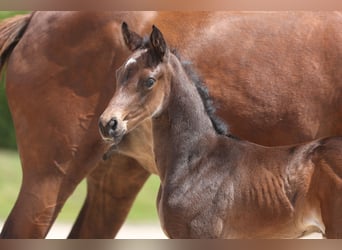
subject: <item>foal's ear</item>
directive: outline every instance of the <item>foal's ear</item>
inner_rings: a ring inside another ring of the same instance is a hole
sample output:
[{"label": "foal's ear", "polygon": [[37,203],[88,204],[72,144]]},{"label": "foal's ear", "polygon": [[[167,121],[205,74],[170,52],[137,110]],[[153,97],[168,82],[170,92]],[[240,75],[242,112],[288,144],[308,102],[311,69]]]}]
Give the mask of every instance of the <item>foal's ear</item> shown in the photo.
[{"label": "foal's ear", "polygon": [[127,23],[123,22],[122,25],[122,32],[125,43],[127,46],[131,51],[135,51],[137,49],[142,46],[143,40],[143,38],[136,33],[132,31],[129,30],[128,27]]},{"label": "foal's ear", "polygon": [[150,36],[150,41],[155,52],[159,60],[162,61],[167,49],[167,46],[162,34],[159,29],[155,26],[153,24],[152,28],[152,32]]}]

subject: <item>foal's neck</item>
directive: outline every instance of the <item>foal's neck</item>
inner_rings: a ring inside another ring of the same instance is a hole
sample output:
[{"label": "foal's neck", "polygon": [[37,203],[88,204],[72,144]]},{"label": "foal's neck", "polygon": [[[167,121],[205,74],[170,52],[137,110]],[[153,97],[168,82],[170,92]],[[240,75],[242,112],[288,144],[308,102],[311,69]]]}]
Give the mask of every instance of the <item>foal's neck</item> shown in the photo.
[{"label": "foal's neck", "polygon": [[216,134],[211,121],[206,111],[202,100],[198,92],[194,83],[190,79],[178,59],[173,58],[172,63],[172,70],[173,74],[171,77],[170,93],[168,106],[159,118],[154,119],[153,125],[154,143],[154,147],[155,155],[161,179],[164,180],[166,174],[172,175],[174,174],[178,175],[183,171],[187,172],[191,166],[191,160],[198,151],[199,147],[204,145],[204,142],[213,138]]}]

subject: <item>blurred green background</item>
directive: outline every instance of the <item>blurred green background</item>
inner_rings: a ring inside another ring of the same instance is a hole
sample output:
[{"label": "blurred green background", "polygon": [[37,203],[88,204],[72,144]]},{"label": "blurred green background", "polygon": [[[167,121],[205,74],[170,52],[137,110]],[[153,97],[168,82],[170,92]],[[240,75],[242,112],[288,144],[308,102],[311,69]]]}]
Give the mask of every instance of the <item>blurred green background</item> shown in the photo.
[{"label": "blurred green background", "polygon": [[[8,107],[5,92],[5,69],[3,72],[0,84],[0,222],[5,220],[14,204],[20,189],[21,181],[21,168],[19,156],[16,150],[15,133],[10,113]],[[128,217],[127,222],[131,224],[136,223],[159,223],[156,208],[156,200],[159,183],[158,177],[152,176],[147,182],[138,196]],[[74,222],[83,203],[85,196],[86,185],[84,180],[68,200],[58,217],[56,222],[70,223]],[[13,16],[13,15],[25,13],[25,11],[0,11],[0,20]]]}]

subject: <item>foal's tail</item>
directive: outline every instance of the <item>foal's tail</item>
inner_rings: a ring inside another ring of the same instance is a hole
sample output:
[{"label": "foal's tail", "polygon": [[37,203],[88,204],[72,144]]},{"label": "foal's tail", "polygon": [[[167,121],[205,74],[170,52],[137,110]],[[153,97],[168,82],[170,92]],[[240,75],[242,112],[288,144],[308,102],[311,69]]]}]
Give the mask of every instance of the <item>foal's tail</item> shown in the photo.
[{"label": "foal's tail", "polygon": [[22,15],[18,15],[11,18],[6,19],[0,23],[0,73],[2,69],[2,68],[12,51],[23,35],[31,19],[32,15],[32,13],[30,14]]}]

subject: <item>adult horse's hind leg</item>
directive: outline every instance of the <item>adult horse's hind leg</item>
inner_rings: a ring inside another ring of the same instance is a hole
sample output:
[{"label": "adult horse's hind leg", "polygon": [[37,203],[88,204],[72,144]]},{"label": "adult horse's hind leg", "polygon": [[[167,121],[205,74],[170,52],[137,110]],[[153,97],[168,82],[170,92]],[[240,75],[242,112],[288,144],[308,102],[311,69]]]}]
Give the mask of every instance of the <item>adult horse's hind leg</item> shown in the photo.
[{"label": "adult horse's hind leg", "polygon": [[[98,133],[98,118],[95,112],[99,113],[102,108],[97,106],[98,100],[93,98],[89,89],[83,87],[81,94],[70,87],[63,87],[63,81],[69,82],[61,73],[61,80],[56,75],[47,73],[52,77],[45,78],[41,72],[47,69],[41,67],[49,63],[33,64],[27,63],[24,58],[25,53],[20,51],[26,43],[20,43],[12,54],[8,64],[6,90],[8,101],[15,127],[18,147],[22,165],[23,176],[21,189],[15,205],[6,221],[1,234],[3,238],[44,238],[66,200],[74,190],[81,180],[85,178],[96,166],[101,159],[106,147],[103,143]],[[37,55],[37,51],[31,54],[37,57],[27,57],[27,60],[38,62],[46,57]]]},{"label": "adult horse's hind leg", "polygon": [[[79,182],[84,178],[85,174],[81,169],[76,173],[77,169],[73,163],[69,164],[59,164],[57,161],[51,164],[48,163],[48,157],[32,165],[27,165],[27,157],[25,154],[21,157],[23,169],[23,177],[21,189],[15,205],[6,221],[1,233],[1,238],[44,238],[52,225],[65,202],[74,190]],[[87,162],[83,161],[85,169],[87,169]],[[89,158],[89,167],[93,162]],[[35,151],[34,146],[31,152]],[[94,156],[99,154],[95,152]]]},{"label": "adult horse's hind leg", "polygon": [[[10,238],[41,238],[46,235],[62,206],[79,182],[90,174],[98,164],[104,152],[104,144],[98,132],[98,117],[107,104],[114,92],[113,79],[115,79],[115,69],[122,59],[122,55],[121,40],[116,34],[120,34],[117,20],[121,25],[121,14],[108,13],[68,12],[36,12],[31,21],[24,35],[13,51],[8,62],[6,92],[15,127],[18,145],[22,162],[23,176],[22,186],[16,203],[4,226],[1,237]],[[102,207],[103,200],[109,196],[104,194],[94,198],[98,185],[90,184],[86,205],[89,213],[83,208],[81,218],[87,214],[95,214],[90,208]],[[129,184],[125,192],[132,192],[131,201],[139,189],[131,181],[125,180]],[[117,200],[116,205],[126,211],[123,207],[131,202]],[[107,236],[113,234],[114,229],[110,228],[110,232],[103,234]],[[121,192],[120,186],[116,186],[111,189]],[[115,217],[113,224],[124,219]],[[83,231],[88,236],[87,230],[79,230],[81,238]],[[75,227],[82,224],[80,219]],[[97,190],[105,190],[105,185]],[[89,228],[89,224],[85,223],[85,228]],[[129,21],[131,14],[126,14]],[[100,231],[99,226],[93,228]],[[103,215],[104,221],[107,215]],[[97,211],[97,215],[102,211]]]},{"label": "adult horse's hind leg", "polygon": [[69,236],[71,238],[113,238],[121,227],[128,213],[137,194],[151,173],[157,173],[152,151],[152,143],[147,143],[152,141],[151,126],[151,121],[147,121],[135,129],[123,139],[118,149],[120,153],[114,153],[107,161],[101,161],[94,171],[87,177],[87,181],[88,187],[86,200],[75,224]]},{"label": "adult horse's hind leg", "polygon": [[133,159],[119,154],[113,154],[111,158],[105,162],[101,162],[97,168],[87,177],[87,195],[86,200],[68,238],[112,238],[116,235],[123,223],[128,213],[137,194],[147,179],[151,175],[146,171]]},{"label": "adult horse's hind leg", "polygon": [[[77,145],[70,130],[73,127],[62,124],[48,123],[49,119],[54,119],[54,112],[51,112],[52,116],[46,115],[44,120],[39,117],[41,113],[50,114],[44,110],[47,106],[42,105],[38,111],[35,107],[23,107],[12,98],[12,113],[15,123],[21,125],[16,127],[17,137],[23,172],[23,176],[21,189],[15,205],[6,221],[1,234],[1,238],[44,238],[68,197],[69,197],[81,180],[90,173],[102,156],[104,150],[102,141],[89,136],[84,135],[76,138],[85,138],[90,140],[82,140],[81,144]],[[28,115],[34,122],[26,123]],[[94,128],[97,123],[94,119]],[[10,92],[12,97],[14,97],[14,93]]]}]

